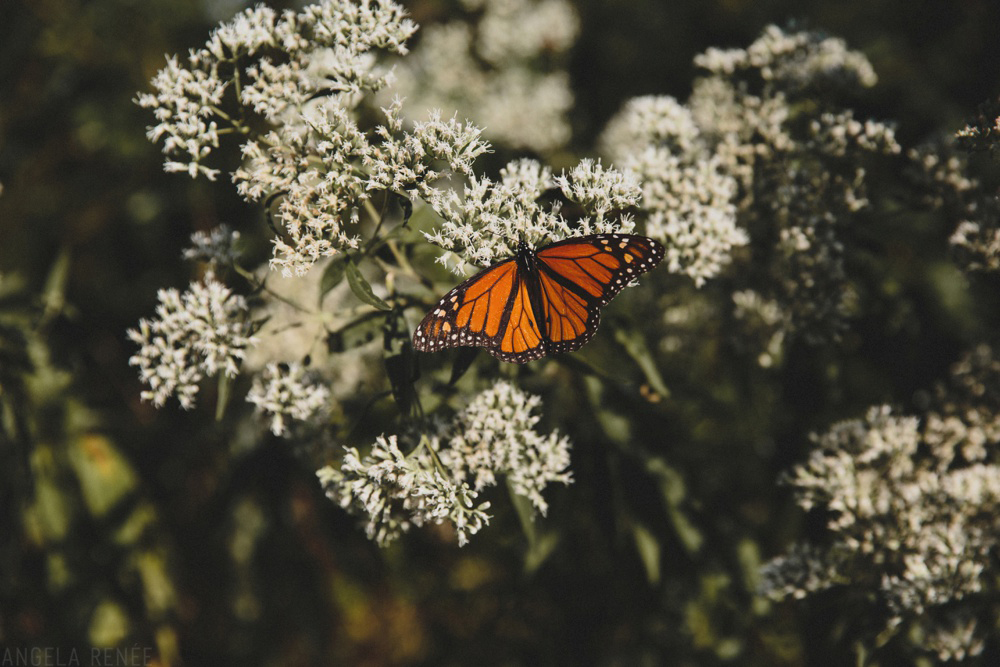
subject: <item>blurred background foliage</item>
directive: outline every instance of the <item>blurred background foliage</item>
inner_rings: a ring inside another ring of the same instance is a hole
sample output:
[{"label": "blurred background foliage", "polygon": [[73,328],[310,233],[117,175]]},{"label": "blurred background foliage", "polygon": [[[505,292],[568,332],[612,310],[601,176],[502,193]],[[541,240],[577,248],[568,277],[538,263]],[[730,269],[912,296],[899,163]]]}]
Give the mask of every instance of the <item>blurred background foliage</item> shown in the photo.
[{"label": "blurred background foliage", "polygon": [[[257,433],[234,432],[234,422],[216,422],[210,399],[191,412],[143,405],[125,331],[154,309],[157,288],[185,285],[191,276],[179,257],[192,231],[225,223],[263,239],[262,213],[241,201],[233,189],[162,172],[160,150],[144,137],[149,118],[132,100],[171,54],[202,43],[212,26],[245,6],[236,0],[6,0],[0,3],[0,452],[0,647],[152,646],[160,664],[808,665],[853,663],[854,655],[839,639],[851,632],[830,609],[770,605],[754,596],[757,566],[809,529],[776,479],[808,450],[807,434],[882,401],[917,405],[963,349],[997,326],[996,284],[966,283],[947,262],[948,226],[932,216],[886,222],[869,263],[869,284],[891,296],[892,312],[866,313],[835,352],[792,348],[781,373],[729,371],[725,349],[705,349],[662,370],[672,393],[656,406],[564,370],[545,386],[545,418],[572,437],[574,486],[553,493],[551,513],[528,544],[511,506],[497,501],[495,523],[461,550],[431,529],[414,533],[381,551],[322,493],[312,470],[276,439],[249,448]],[[993,0],[708,1],[580,0],[581,35],[572,54],[574,150],[586,155],[606,121],[631,96],[660,93],[686,99],[695,73],[691,58],[709,47],[746,47],[768,23],[828,31],[870,57],[880,81],[856,106],[857,116],[896,120],[904,144],[951,134],[1000,88],[996,40],[1000,5]],[[442,0],[404,2],[418,24],[446,18],[451,6]],[[635,433],[656,434],[659,451],[637,450]],[[991,645],[982,659],[1000,659]]]}]

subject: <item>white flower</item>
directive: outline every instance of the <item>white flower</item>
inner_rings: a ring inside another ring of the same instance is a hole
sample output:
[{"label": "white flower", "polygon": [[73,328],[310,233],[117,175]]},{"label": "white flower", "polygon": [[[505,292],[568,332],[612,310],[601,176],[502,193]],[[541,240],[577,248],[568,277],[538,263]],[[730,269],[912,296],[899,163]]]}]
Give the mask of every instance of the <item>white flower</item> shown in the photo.
[{"label": "white flower", "polygon": [[[534,246],[542,245],[571,236],[598,233],[629,232],[634,225],[628,215],[607,216],[608,212],[634,205],[639,194],[637,184],[620,172],[585,160],[569,174],[554,179],[550,170],[534,160],[526,159],[509,163],[501,172],[501,180],[497,183],[486,177],[471,176],[461,195],[456,191],[442,191],[430,197],[430,203],[443,220],[437,230],[425,234],[426,238],[448,251],[440,260],[460,274],[471,265],[486,266],[513,255],[521,241]],[[578,201],[584,208],[584,214],[570,221],[562,215],[559,203],[545,205],[539,199],[557,186],[568,199]]]},{"label": "white flower", "polygon": [[305,422],[312,420],[320,420],[329,408],[330,392],[317,373],[310,371],[298,362],[282,363],[270,362],[254,380],[253,385],[247,395],[247,401],[254,405],[257,411],[270,415],[270,429],[275,436],[282,436],[288,431],[287,419]]},{"label": "white flower", "polygon": [[317,471],[317,475],[330,498],[346,509],[367,515],[366,534],[383,547],[414,525],[418,526],[450,520],[456,528],[459,544],[463,545],[489,521],[489,503],[473,504],[478,494],[465,484],[453,482],[429,465],[425,458],[406,456],[399,449],[396,436],[386,438],[379,436],[368,455],[362,458],[356,449],[349,448],[339,469],[327,466]]},{"label": "white flower", "polygon": [[[263,5],[248,9],[215,30],[203,48],[192,50],[184,64],[174,55],[152,81],[155,92],[137,95],[137,104],[152,109],[159,124],[149,128],[148,136],[154,142],[164,138],[165,170],[188,172],[193,178],[201,173],[214,180],[220,171],[202,163],[218,145],[221,131],[250,132],[243,116],[256,113],[271,122],[279,122],[289,110],[301,110],[313,96],[326,95],[342,104],[356,107],[360,93],[377,91],[386,84],[388,73],[377,69],[373,51],[382,50],[406,53],[405,41],[417,30],[400,6],[390,0],[324,0],[297,13],[287,10],[280,15]],[[227,107],[241,105],[238,111]]]},{"label": "white flower", "polygon": [[224,224],[212,229],[210,232],[196,231],[191,236],[192,247],[183,250],[182,256],[185,260],[206,262],[216,265],[227,265],[233,263],[239,256],[236,246],[240,238],[240,233]]},{"label": "white flower", "polygon": [[835,585],[853,587],[865,595],[875,591],[889,611],[886,629],[899,628],[904,621],[917,626],[928,639],[925,646],[943,659],[980,653],[983,640],[975,619],[977,594],[993,591],[996,579],[994,554],[1000,543],[1000,471],[996,454],[1000,439],[1000,396],[995,389],[1000,367],[989,348],[979,348],[954,367],[950,385],[939,388],[934,407],[924,416],[896,416],[885,405],[871,409],[865,419],[842,422],[815,439],[816,447],[807,462],[796,467],[788,478],[802,507],[827,517],[828,537],[823,546],[795,545],[788,555],[774,560],[764,568],[762,591],[774,597],[805,597],[816,591]]},{"label": "white flower", "polygon": [[505,381],[481,393],[449,423],[440,425],[436,433],[420,436],[420,443],[406,456],[399,448],[397,436],[379,437],[368,455],[363,457],[354,448],[349,448],[340,467],[327,466],[317,472],[329,497],[346,509],[367,516],[366,533],[382,546],[413,526],[448,521],[454,524],[460,545],[487,523],[489,502],[475,506],[473,501],[483,489],[496,484],[498,476],[505,475],[515,492],[529,499],[536,509],[544,515],[548,506],[541,492],[551,483],[569,484],[569,439],[554,433],[543,437],[533,429],[541,418],[533,413],[540,403],[540,398],[525,393]]},{"label": "white flower", "polygon": [[877,77],[869,61],[860,53],[848,50],[844,41],[838,38],[824,37],[816,33],[803,32],[787,33],[772,24],[766,27],[762,35],[747,49],[724,50],[712,48],[695,58],[695,64],[715,74],[726,76],[751,68],[758,71],[765,82],[774,83],[793,88],[805,87],[827,80],[841,80],[848,85],[873,86],[877,81]]},{"label": "white flower", "polygon": [[610,121],[601,142],[613,158],[642,185],[642,209],[647,212],[646,234],[665,243],[668,271],[689,275],[699,287],[718,274],[731,260],[733,248],[747,244],[749,236],[737,225],[735,201],[738,185],[720,157],[711,153],[708,143],[701,135],[690,111],[669,97],[644,97],[633,99]]},{"label": "white flower", "polygon": [[496,483],[496,475],[506,475],[516,492],[528,498],[539,512],[545,515],[548,506],[541,493],[551,483],[569,484],[570,444],[568,438],[554,433],[544,436],[534,430],[541,417],[534,413],[541,402],[540,397],[523,392],[508,382],[498,382],[494,387],[478,394],[440,434],[441,444],[437,451],[443,464],[457,480],[474,479],[472,486],[478,491]]},{"label": "white flower", "polygon": [[248,347],[256,343],[256,338],[248,335],[247,308],[245,300],[208,274],[203,283],[192,283],[188,291],[182,294],[173,288],[158,291],[160,303],[156,309],[157,317],[151,320],[140,319],[139,328],[128,330],[128,337],[141,347],[128,363],[139,367],[141,380],[150,387],[140,395],[160,408],[171,395],[175,395],[183,408],[191,409],[202,378],[222,373],[229,377],[235,377]]}]

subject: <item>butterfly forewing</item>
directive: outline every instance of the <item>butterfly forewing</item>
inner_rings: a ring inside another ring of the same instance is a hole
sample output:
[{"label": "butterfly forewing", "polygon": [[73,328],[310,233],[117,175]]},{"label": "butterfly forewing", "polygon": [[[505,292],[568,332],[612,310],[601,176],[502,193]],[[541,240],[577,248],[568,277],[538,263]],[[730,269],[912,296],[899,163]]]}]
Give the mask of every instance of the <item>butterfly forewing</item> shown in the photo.
[{"label": "butterfly forewing", "polygon": [[455,346],[479,346],[488,348],[499,342],[510,303],[511,293],[518,282],[516,260],[510,259],[486,269],[465,281],[447,293],[423,319],[414,333],[414,348],[420,351],[434,351]]}]

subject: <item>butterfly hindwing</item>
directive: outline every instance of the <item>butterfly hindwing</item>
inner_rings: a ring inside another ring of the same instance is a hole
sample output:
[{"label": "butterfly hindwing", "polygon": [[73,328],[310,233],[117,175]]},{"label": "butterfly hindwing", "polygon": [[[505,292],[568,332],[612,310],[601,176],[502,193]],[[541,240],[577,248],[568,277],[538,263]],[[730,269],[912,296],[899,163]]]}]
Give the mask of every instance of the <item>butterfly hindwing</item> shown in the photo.
[{"label": "butterfly hindwing", "polygon": [[503,329],[503,334],[495,345],[486,347],[490,354],[506,362],[521,363],[540,358],[549,353],[547,344],[539,323],[539,316],[534,309],[531,296],[531,287],[528,280],[529,276],[525,276],[520,272]]}]

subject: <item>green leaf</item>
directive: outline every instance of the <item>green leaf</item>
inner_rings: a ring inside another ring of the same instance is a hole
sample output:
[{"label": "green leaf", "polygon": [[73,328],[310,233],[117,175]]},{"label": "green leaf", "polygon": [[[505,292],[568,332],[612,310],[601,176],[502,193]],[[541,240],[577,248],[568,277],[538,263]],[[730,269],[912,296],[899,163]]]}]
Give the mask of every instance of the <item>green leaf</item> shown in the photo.
[{"label": "green leaf", "polygon": [[355,263],[349,259],[346,266],[346,273],[349,285],[356,296],[362,301],[380,310],[388,311],[392,308],[380,298],[373,293],[371,286],[363,276]]},{"label": "green leaf", "polygon": [[323,300],[327,294],[343,280],[349,257],[348,253],[342,253],[333,257],[324,270],[321,280],[319,298],[319,305],[321,306]]},{"label": "green leaf", "polygon": [[686,489],[684,479],[680,472],[670,466],[662,458],[651,458],[646,463],[646,470],[658,480],[666,510],[671,523],[679,539],[690,555],[696,554],[700,549],[705,538],[683,510],[682,505],[686,497]]},{"label": "green leaf", "polygon": [[670,398],[670,392],[665,383],[649,350],[644,337],[637,331],[631,332],[618,328],[615,332],[615,338],[638,365],[644,374],[649,385],[663,399]]},{"label": "green leaf", "polygon": [[519,519],[522,529],[530,545],[534,545],[537,540],[538,535],[534,521],[535,510],[530,500],[526,497],[516,493],[508,477],[507,484],[508,492]]},{"label": "green leaf", "polygon": [[637,551],[644,566],[649,583],[654,585],[659,583],[661,574],[660,565],[661,547],[655,536],[644,526],[637,522],[633,522],[631,528]]}]

